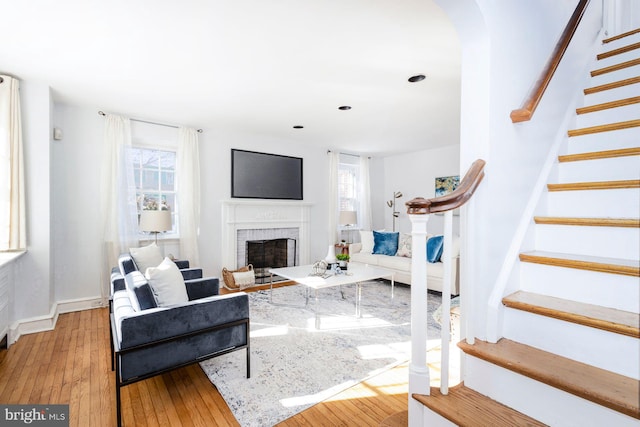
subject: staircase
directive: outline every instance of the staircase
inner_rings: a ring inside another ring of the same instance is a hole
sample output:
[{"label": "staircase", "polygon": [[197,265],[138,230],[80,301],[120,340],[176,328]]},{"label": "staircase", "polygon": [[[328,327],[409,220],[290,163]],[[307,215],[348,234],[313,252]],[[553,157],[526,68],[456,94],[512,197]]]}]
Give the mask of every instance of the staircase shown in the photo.
[{"label": "staircase", "polygon": [[584,90],[584,107],[577,109],[576,128],[568,131],[567,152],[560,156],[538,208],[539,215],[532,219],[532,231],[535,237],[535,250],[520,253],[520,290],[503,298],[504,312],[502,338],[496,344],[477,340],[472,345],[464,341],[458,344],[465,354],[465,382],[452,388],[446,397],[433,387],[429,396],[412,394],[431,411],[426,411],[425,425],[498,426],[530,425],[575,426],[640,426],[640,33],[640,29],[604,41],[589,87]]}]

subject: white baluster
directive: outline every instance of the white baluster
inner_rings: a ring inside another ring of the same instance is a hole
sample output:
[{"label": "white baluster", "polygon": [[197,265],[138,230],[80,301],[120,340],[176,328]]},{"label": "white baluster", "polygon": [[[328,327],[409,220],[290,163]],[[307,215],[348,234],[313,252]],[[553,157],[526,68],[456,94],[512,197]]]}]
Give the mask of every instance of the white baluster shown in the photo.
[{"label": "white baluster", "polygon": [[443,276],[441,330],[441,384],[440,388],[443,395],[448,394],[449,364],[449,349],[450,333],[451,315],[450,311],[451,289],[452,273],[451,275],[452,263],[451,255],[453,242],[452,219],[453,211],[445,211],[444,218],[444,247],[442,256],[444,272]]},{"label": "white baluster", "polygon": [[409,367],[409,397],[408,401],[409,409],[409,426],[423,426],[424,406],[410,396],[414,393],[430,395],[430,380],[426,357],[427,331],[427,291],[426,258],[426,242],[428,215],[408,215],[412,224],[412,254],[411,319],[411,359]]}]

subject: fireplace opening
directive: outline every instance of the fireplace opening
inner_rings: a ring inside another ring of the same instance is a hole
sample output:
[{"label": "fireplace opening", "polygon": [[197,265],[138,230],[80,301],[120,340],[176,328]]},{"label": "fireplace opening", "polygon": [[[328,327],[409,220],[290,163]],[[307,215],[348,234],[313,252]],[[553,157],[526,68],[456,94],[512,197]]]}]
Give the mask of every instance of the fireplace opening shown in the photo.
[{"label": "fireplace opening", "polygon": [[[278,238],[276,239],[250,240],[246,241],[246,256],[247,264],[253,264],[257,284],[268,283],[270,276],[268,269],[295,266],[296,254],[296,240],[291,238]],[[274,280],[280,279],[274,276]]]}]

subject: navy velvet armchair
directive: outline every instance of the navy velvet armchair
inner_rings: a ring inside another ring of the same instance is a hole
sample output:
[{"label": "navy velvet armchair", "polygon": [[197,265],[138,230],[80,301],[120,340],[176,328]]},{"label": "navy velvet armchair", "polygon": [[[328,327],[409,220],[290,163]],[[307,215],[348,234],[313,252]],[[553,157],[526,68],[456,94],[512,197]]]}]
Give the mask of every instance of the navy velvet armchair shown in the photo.
[{"label": "navy velvet armchair", "polygon": [[[144,275],[128,264],[127,255],[122,255],[119,269],[113,269],[111,280],[112,294],[110,318],[114,368],[116,379],[116,404],[118,426],[121,422],[120,387],[187,365],[246,348],[246,376],[250,378],[249,311],[248,296],[243,292],[224,295],[219,295],[219,278],[201,278],[184,280],[189,301],[182,304],[158,308],[151,288]],[[187,275],[195,273],[189,271]]]}]

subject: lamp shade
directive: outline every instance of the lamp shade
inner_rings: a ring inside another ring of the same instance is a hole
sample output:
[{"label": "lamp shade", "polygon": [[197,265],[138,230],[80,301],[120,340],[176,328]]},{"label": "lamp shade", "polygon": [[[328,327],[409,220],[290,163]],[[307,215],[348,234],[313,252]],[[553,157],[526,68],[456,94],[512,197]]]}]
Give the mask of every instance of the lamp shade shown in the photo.
[{"label": "lamp shade", "polygon": [[339,216],[339,224],[342,225],[353,225],[357,224],[357,216],[356,211],[340,211]]},{"label": "lamp shade", "polygon": [[141,231],[150,232],[160,232],[172,230],[171,213],[169,210],[143,210],[141,213],[139,227]]}]

